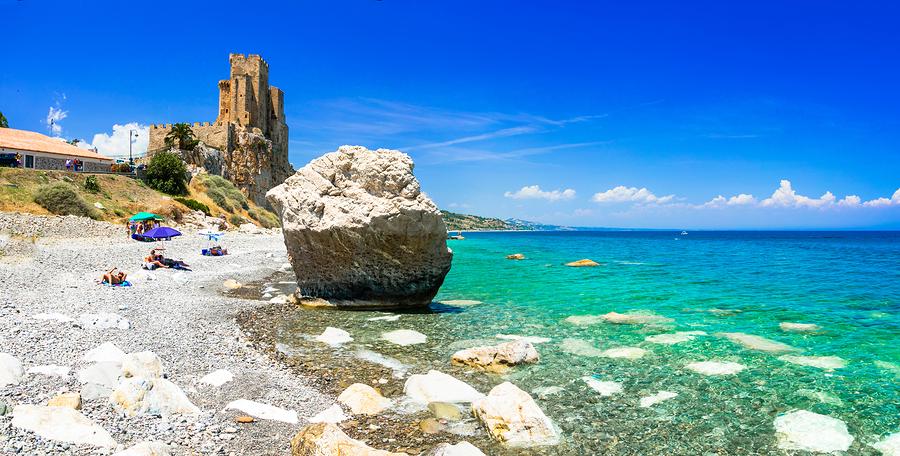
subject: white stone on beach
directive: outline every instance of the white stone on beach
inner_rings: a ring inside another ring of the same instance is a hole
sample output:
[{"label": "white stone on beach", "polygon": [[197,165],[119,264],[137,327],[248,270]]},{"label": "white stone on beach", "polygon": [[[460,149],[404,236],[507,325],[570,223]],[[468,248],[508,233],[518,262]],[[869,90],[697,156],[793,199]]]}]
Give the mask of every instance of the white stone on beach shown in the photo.
[{"label": "white stone on beach", "polygon": [[553,339],[543,337],[535,336],[526,336],[506,334],[497,334],[495,337],[499,339],[508,340],[523,340],[529,342],[533,344],[539,344],[549,342]]},{"label": "white stone on beach", "polygon": [[797,349],[787,344],[759,336],[738,332],[733,333],[718,333],[717,336],[724,337],[733,342],[749,349],[773,353],[793,351]]},{"label": "white stone on beach", "polygon": [[353,341],[353,339],[348,331],[332,327],[327,327],[320,336],[316,336],[315,340],[325,343],[332,346],[338,346]]},{"label": "white stone on beach", "polygon": [[142,351],[144,352],[131,353],[124,356],[122,362],[122,376],[126,378],[139,377],[151,379],[161,377],[163,370],[162,363],[159,357],[154,353],[150,351]]},{"label": "white stone on beach", "polygon": [[63,378],[67,378],[71,370],[70,366],[52,365],[39,365],[28,368],[27,373],[32,374],[37,374],[49,376],[54,376]]},{"label": "white stone on beach", "polygon": [[353,414],[376,415],[392,405],[392,401],[384,397],[376,390],[370,386],[360,383],[355,383],[346,388],[337,398],[337,401],[347,406]]},{"label": "white stone on beach", "polygon": [[269,302],[275,304],[284,304],[288,302],[288,297],[284,295],[279,295],[269,299]]},{"label": "white stone on beach", "polygon": [[230,371],[223,369],[218,369],[203,376],[199,381],[202,383],[216,387],[219,387],[233,380],[233,375]]},{"label": "white stone on beach", "polygon": [[381,336],[382,339],[401,346],[406,346],[425,343],[427,340],[427,336],[417,331],[405,329],[401,329],[383,333]]},{"label": "white stone on beach", "polygon": [[604,351],[595,347],[589,342],[584,340],[567,338],[560,342],[560,348],[567,353],[580,356],[595,357],[602,357],[604,352]]},{"label": "white stone on beach", "polygon": [[26,405],[15,406],[13,413],[12,426],[33,432],[46,439],[50,440],[101,447],[116,447],[116,442],[108,432],[73,408]]},{"label": "white stone on beach", "polygon": [[645,337],[645,341],[652,343],[670,345],[694,340],[696,336],[705,335],[707,334],[702,331],[684,331],[672,333],[660,334]]},{"label": "white stone on beach", "polygon": [[587,385],[589,387],[604,397],[607,397],[619,393],[623,391],[623,386],[621,383],[612,381],[602,381],[591,377],[582,377],[582,379]]},{"label": "white stone on beach", "polygon": [[10,384],[14,385],[18,385],[24,375],[24,371],[21,362],[15,357],[6,353],[0,353],[0,388]]},{"label": "white stone on beach", "polygon": [[874,449],[879,451],[883,456],[900,456],[900,432],[897,432],[886,437],[878,442],[871,445]]},{"label": "white stone on beach", "polygon": [[428,452],[425,456],[485,456],[482,451],[467,441],[461,441],[454,445],[447,443],[442,443],[436,446]]},{"label": "white stone on beach", "polygon": [[460,299],[458,300],[443,300],[439,303],[452,306],[460,306],[464,307],[467,306],[471,306],[483,304],[483,302],[475,300],[468,300]]},{"label": "white stone on beach", "polygon": [[79,321],[83,327],[93,329],[110,329],[114,328],[122,330],[126,330],[131,327],[130,322],[125,318],[113,313],[99,313],[95,314],[84,314],[79,317]]},{"label": "white stone on beach", "polygon": [[308,420],[313,423],[338,423],[350,419],[344,412],[340,405],[335,404],[330,407],[317,414]]},{"label": "white stone on beach", "polygon": [[661,391],[656,394],[650,396],[642,397],[639,402],[640,407],[647,408],[664,401],[678,396],[678,393],[666,391]]},{"label": "white stone on beach", "polygon": [[121,364],[122,361],[125,356],[125,352],[111,342],[106,342],[87,352],[82,359],[84,362],[113,362]]},{"label": "white stone on beach", "polygon": [[427,374],[418,374],[410,376],[405,383],[403,392],[416,402],[423,404],[434,402],[465,403],[485,396],[465,383],[447,374],[431,369]]},{"label": "white stone on beach", "polygon": [[849,434],[846,425],[843,421],[827,416],[803,410],[796,410],[777,417],[774,422],[778,447],[785,450],[798,450],[822,453],[830,453],[842,451],[847,451],[854,440],[853,436]]},{"label": "white stone on beach", "polygon": [[543,445],[556,445],[559,441],[560,435],[556,426],[543,412],[530,395],[508,381],[494,387],[487,396],[475,400],[472,404],[472,412],[481,422],[492,438],[507,446],[514,447],[523,447]]},{"label": "white stone on beach", "polygon": [[145,441],[137,444],[122,451],[113,454],[113,456],[168,456],[172,455],[172,451],[171,447],[162,442],[156,441]]},{"label": "white stone on beach", "polygon": [[118,385],[119,378],[121,374],[121,364],[116,362],[98,362],[83,368],[78,371],[77,376],[79,382],[83,384],[92,384],[100,386],[110,391]]},{"label": "white stone on beach", "polygon": [[64,314],[53,312],[55,313],[41,313],[33,315],[32,318],[37,320],[48,321],[55,321],[63,323],[67,323],[75,321],[74,319]]},{"label": "white stone on beach", "polygon": [[392,369],[394,378],[402,378],[411,367],[396,359],[369,350],[362,349],[354,353],[358,358]]},{"label": "white stone on beach", "polygon": [[646,350],[636,347],[618,347],[610,349],[604,350],[601,355],[601,356],[609,358],[638,359],[644,356],[647,352]]},{"label": "white stone on beach", "polygon": [[784,355],[777,358],[783,361],[799,365],[813,367],[826,370],[832,370],[846,367],[847,361],[842,358],[835,356],[806,356]]},{"label": "white stone on beach", "polygon": [[402,315],[398,314],[394,314],[396,315],[387,315],[375,317],[368,318],[367,321],[396,321],[400,319]]},{"label": "white stone on beach", "polygon": [[231,402],[226,405],[225,409],[235,409],[257,418],[262,419],[277,421],[293,424],[298,423],[298,417],[297,412],[293,410],[289,410],[266,404],[244,399],[240,399]]},{"label": "white stone on beach", "polygon": [[685,367],[690,370],[700,374],[713,376],[720,375],[732,375],[738,373],[746,368],[744,365],[734,362],[704,361],[702,362],[695,362],[687,364]]},{"label": "white stone on beach", "polygon": [[505,372],[509,367],[521,364],[536,363],[540,360],[538,352],[531,343],[524,340],[515,340],[492,346],[480,346],[457,351],[451,357],[451,363],[459,365],[463,365],[498,373]]},{"label": "white stone on beach", "polygon": [[191,402],[180,388],[169,380],[162,378],[155,378],[134,377],[123,379],[110,396],[110,401],[124,411],[128,416],[143,415],[159,416],[166,417],[173,414],[188,415],[195,415],[200,413],[199,409]]},{"label": "white stone on beach", "polygon": [[821,330],[821,328],[818,324],[804,323],[782,322],[779,325],[780,329],[785,332],[815,332]]}]

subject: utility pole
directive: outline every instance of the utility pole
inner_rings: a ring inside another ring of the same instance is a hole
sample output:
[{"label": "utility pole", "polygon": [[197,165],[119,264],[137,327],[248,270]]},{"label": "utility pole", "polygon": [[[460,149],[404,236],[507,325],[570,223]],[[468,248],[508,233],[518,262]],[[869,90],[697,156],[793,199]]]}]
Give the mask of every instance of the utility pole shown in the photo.
[{"label": "utility pole", "polygon": [[129,132],[129,164],[133,166],[134,163],[132,153],[132,146],[133,142],[132,139],[132,135],[137,136],[138,136],[134,129],[130,129]]}]

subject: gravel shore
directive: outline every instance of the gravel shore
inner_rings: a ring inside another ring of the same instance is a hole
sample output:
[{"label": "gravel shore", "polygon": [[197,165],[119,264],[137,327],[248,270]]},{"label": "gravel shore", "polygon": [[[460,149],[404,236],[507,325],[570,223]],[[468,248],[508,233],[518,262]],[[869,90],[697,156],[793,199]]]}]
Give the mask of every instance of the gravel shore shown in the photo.
[{"label": "gravel shore", "polygon": [[[280,234],[227,234],[226,245],[232,255],[221,257],[201,257],[202,237],[189,233],[166,244],[167,256],[187,261],[194,271],[140,270],[141,260],[153,245],[128,240],[122,227],[71,217],[47,217],[0,213],[0,351],[18,359],[25,371],[40,365],[56,365],[72,368],[66,377],[26,372],[18,384],[0,386],[0,406],[46,405],[48,400],[63,392],[83,392],[77,372],[90,364],[82,359],[87,352],[110,341],[127,353],[151,351],[160,357],[166,378],[181,388],[202,413],[194,419],[146,415],[126,416],[105,398],[83,400],[81,413],[109,432],[119,447],[103,448],[54,442],[13,426],[10,414],[0,412],[0,454],[63,454],[80,455],[111,454],[144,441],[159,441],[172,445],[175,454],[212,454],[245,455],[289,454],[289,440],[309,418],[333,404],[333,398],[314,389],[309,382],[252,348],[235,323],[235,314],[266,303],[221,295],[224,280],[233,279],[244,284],[270,275],[288,261]],[[299,420],[294,424],[262,419],[246,424],[235,423],[235,417],[246,413],[224,409],[229,402],[241,399],[255,401],[298,412]],[[114,265],[127,272],[131,287],[115,288],[97,284],[95,280]],[[81,320],[85,314],[116,314],[129,323],[102,330]],[[232,373],[234,379],[217,388],[200,382],[200,378],[220,368]],[[39,320],[34,315],[60,313],[75,321]]]}]

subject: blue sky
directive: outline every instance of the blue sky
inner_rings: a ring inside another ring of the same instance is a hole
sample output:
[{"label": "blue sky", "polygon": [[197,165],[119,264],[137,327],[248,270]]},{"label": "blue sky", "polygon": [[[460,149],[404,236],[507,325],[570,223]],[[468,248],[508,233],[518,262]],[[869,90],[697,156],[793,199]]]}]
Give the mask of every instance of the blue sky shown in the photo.
[{"label": "blue sky", "polygon": [[290,134],[290,158],[296,167],[345,143],[399,149],[413,156],[422,185],[441,207],[455,211],[568,225],[667,228],[900,228],[900,67],[900,4],[885,2],[744,2],[532,2],[357,0],[252,4],[222,1],[212,6],[157,2],[131,6],[116,2],[0,0],[0,16],[4,17],[4,58],[0,63],[0,107],[12,127],[47,132],[48,113],[56,115],[62,138],[82,138],[110,155],[128,151],[124,125],[215,120],[218,80],[228,76],[228,52],[259,53],[270,63],[270,83],[283,89]]}]

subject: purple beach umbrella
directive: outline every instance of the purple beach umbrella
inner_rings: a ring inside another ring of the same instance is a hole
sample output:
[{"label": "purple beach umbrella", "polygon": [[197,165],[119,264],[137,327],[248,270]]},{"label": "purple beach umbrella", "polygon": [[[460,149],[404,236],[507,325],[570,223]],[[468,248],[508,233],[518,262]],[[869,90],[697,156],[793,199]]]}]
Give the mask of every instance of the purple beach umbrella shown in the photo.
[{"label": "purple beach umbrella", "polygon": [[168,239],[176,236],[180,236],[181,232],[169,227],[163,226],[158,227],[148,231],[143,234],[146,238],[147,237],[159,240]]}]

